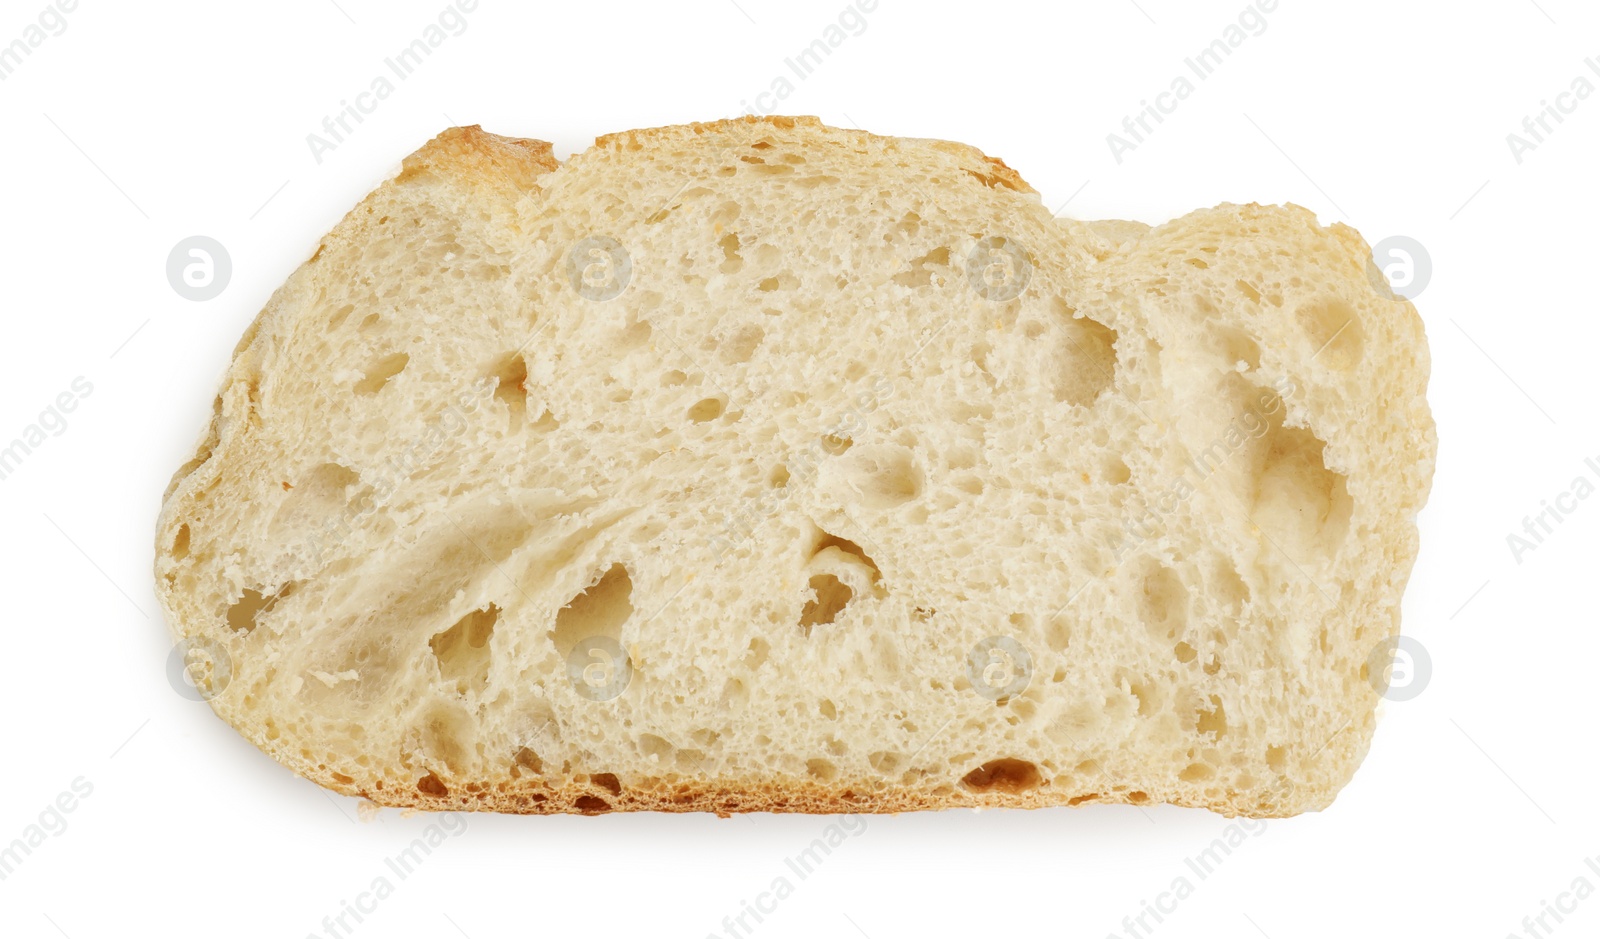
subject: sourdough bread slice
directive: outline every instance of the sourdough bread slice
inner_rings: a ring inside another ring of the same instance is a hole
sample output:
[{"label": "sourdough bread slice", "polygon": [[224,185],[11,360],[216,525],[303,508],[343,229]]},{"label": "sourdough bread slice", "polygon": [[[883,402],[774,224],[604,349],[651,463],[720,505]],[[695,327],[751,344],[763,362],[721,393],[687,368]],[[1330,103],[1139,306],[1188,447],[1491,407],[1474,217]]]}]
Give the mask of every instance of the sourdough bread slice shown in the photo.
[{"label": "sourdough bread slice", "polygon": [[830,128],[811,118],[772,117],[626,132],[560,164],[548,144],[455,127],[429,143],[342,220],[272,298],[239,344],[199,449],[173,478],[159,519],[156,590],[191,674],[217,714],[272,757],[325,787],[387,805],[545,813],[619,810],[873,812],[946,807],[1165,802],[1262,817],[1326,807],[1366,753],[1382,683],[1367,660],[1396,631],[1435,454],[1424,330],[1414,308],[1369,277],[1370,250],[1357,233],[1295,206],[1223,205],[1159,226],[1055,219],[1016,172],[969,146]]}]

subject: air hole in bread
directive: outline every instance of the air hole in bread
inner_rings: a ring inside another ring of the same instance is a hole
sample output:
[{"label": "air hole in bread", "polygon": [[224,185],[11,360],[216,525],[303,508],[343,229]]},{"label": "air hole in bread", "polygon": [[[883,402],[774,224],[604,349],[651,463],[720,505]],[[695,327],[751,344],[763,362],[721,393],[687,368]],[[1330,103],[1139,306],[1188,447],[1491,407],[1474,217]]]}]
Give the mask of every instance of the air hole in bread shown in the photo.
[{"label": "air hole in bread", "polygon": [[1147,681],[1129,681],[1128,686],[1129,694],[1134,698],[1137,704],[1136,713],[1140,716],[1150,716],[1157,711],[1161,702],[1161,696],[1155,685]]},{"label": "air hole in bread", "polygon": [[723,254],[723,261],[717,266],[720,273],[729,275],[734,274],[741,270],[745,264],[740,251],[740,239],[737,233],[729,232],[719,239],[718,244]]},{"label": "air hole in bread", "polygon": [[1044,782],[1038,768],[1033,762],[1012,758],[1002,758],[987,762],[967,773],[961,780],[961,785],[971,792],[997,792],[1009,794],[1019,794],[1038,787]]},{"label": "air hole in bread", "polygon": [[900,769],[904,761],[903,755],[887,751],[877,751],[868,755],[868,764],[877,772],[884,775],[891,775]]},{"label": "air hole in bread", "polygon": [[1178,573],[1169,567],[1151,562],[1145,566],[1139,597],[1140,616],[1152,634],[1171,640],[1178,638],[1187,627],[1190,601],[1189,593]]},{"label": "air hole in bread", "polygon": [[765,337],[765,331],[759,326],[750,325],[737,330],[720,344],[719,357],[724,363],[732,365],[748,362]]},{"label": "air hole in bread", "polygon": [[709,216],[707,220],[714,231],[727,226],[739,218],[742,212],[742,207],[738,201],[732,200],[726,200],[719,205]]},{"label": "air hole in bread", "polygon": [[1330,554],[1344,543],[1353,507],[1344,476],[1327,468],[1324,459],[1325,443],[1305,428],[1287,427],[1275,421],[1265,438],[1265,456],[1256,482],[1250,518],[1298,561],[1303,561],[1309,553]]},{"label": "air hole in bread", "polygon": [[1128,483],[1131,478],[1131,472],[1125,461],[1118,455],[1113,454],[1105,457],[1102,473],[1104,480],[1113,485],[1122,485]]},{"label": "air hole in bread", "polygon": [[786,488],[791,478],[791,475],[786,465],[780,464],[773,468],[769,474],[768,481],[770,486],[774,488]]},{"label": "air hole in bread", "polygon": [[585,795],[577,798],[574,802],[574,807],[584,814],[598,814],[611,811],[612,807],[606,800],[596,796]]},{"label": "air hole in bread", "polygon": [[1249,334],[1240,329],[1228,327],[1220,327],[1215,329],[1215,334],[1219,355],[1229,369],[1237,369],[1242,362],[1243,371],[1254,371],[1260,368],[1261,351],[1259,346]]},{"label": "air hole in bread", "polygon": [[1281,746],[1267,746],[1265,758],[1269,769],[1276,774],[1281,774],[1285,771],[1287,762],[1287,754],[1285,748]]},{"label": "air hole in bread", "polygon": [[654,734],[644,733],[639,736],[638,741],[640,750],[646,758],[662,764],[673,755],[673,747],[667,740]]},{"label": "air hole in bread", "polygon": [[849,450],[853,443],[853,438],[829,433],[820,439],[820,444],[825,452],[834,456],[838,456]]},{"label": "air hole in bread", "polygon": [[1227,733],[1227,720],[1224,706],[1220,697],[1212,694],[1209,699],[1211,705],[1210,709],[1202,707],[1196,713],[1195,729],[1197,733],[1210,734],[1219,739]]},{"label": "air hole in bread", "polygon": [[702,399],[689,408],[686,416],[695,423],[704,423],[715,419],[723,414],[725,406],[725,401],[718,397]]},{"label": "air hole in bread", "polygon": [[614,564],[591,586],[577,595],[558,612],[551,635],[558,651],[564,659],[581,640],[601,636],[620,641],[622,627],[633,611],[631,596],[633,585],[627,568],[620,564]]},{"label": "air hole in bread", "polygon": [[831,624],[853,598],[855,592],[832,574],[818,574],[809,579],[808,590],[812,597],[803,608],[799,625],[806,636],[810,635],[812,626]]},{"label": "air hole in bread", "polygon": [[797,176],[789,185],[802,189],[811,189],[840,182],[840,177],[830,174],[819,174],[813,175]]},{"label": "air hole in bread", "polygon": [[948,247],[940,246],[912,260],[908,270],[896,274],[891,277],[892,282],[903,287],[916,288],[934,285],[934,278],[936,274],[940,277],[939,285],[943,284],[944,274],[931,268],[948,268],[950,252]]},{"label": "air hole in bread", "polygon": [[297,585],[293,582],[289,582],[273,593],[267,593],[254,589],[245,589],[240,599],[231,604],[226,615],[229,628],[247,635],[256,627],[259,617],[272,611],[280,599],[290,596]]},{"label": "air hole in bread", "polygon": [[816,533],[816,539],[811,555],[812,560],[831,548],[835,548],[854,559],[870,570],[870,578],[875,583],[881,576],[881,571],[877,565],[858,544],[827,532],[813,525]]},{"label": "air hole in bread", "polygon": [[757,289],[762,292],[792,291],[799,287],[799,279],[790,272],[785,271],[773,276],[765,278],[758,282]]},{"label": "air hole in bread", "polygon": [[617,775],[610,773],[589,774],[589,782],[617,796],[621,791],[621,785]]},{"label": "air hole in bread", "polygon": [[1047,645],[1054,651],[1059,652],[1066,650],[1071,642],[1072,624],[1065,613],[1056,613],[1045,625],[1045,637]]},{"label": "air hole in bread", "polygon": [[457,694],[465,695],[469,691],[481,693],[486,689],[491,662],[490,643],[501,609],[492,603],[483,609],[470,612],[451,627],[430,637],[429,646],[437,661],[441,676],[446,682],[454,684]]},{"label": "air hole in bread", "polygon": [[526,409],[528,371],[524,357],[519,353],[512,353],[500,359],[490,371],[490,375],[496,382],[494,398],[507,408],[510,418],[511,431],[515,432],[523,425]]},{"label": "air hole in bread", "polygon": [[1050,386],[1056,400],[1074,405],[1087,406],[1114,384],[1117,361],[1115,346],[1118,335],[1116,331],[1093,319],[1078,315],[1060,299],[1052,299],[1052,305],[1062,329],[1062,336],[1057,345],[1053,372],[1050,376]]},{"label": "air hole in bread", "polygon": [[770,650],[770,644],[758,636],[750,640],[745,654],[742,660],[744,667],[752,671],[759,669],[767,660]]},{"label": "air hole in bread", "polygon": [[615,344],[617,352],[624,352],[641,348],[649,342],[654,330],[649,320],[640,316],[638,310],[629,310],[627,317],[626,324]]},{"label": "air hole in bread", "polygon": [[1360,363],[1364,352],[1364,331],[1357,311],[1349,303],[1337,298],[1330,298],[1300,307],[1295,314],[1301,329],[1310,341],[1313,352],[1312,360],[1335,371],[1349,371]]},{"label": "air hole in bread", "polygon": [[827,467],[825,473],[839,479],[860,502],[870,509],[885,510],[896,508],[919,497],[923,491],[924,477],[910,449],[894,444],[876,444],[853,449],[847,457]]},{"label": "air hole in bread", "polygon": [[274,514],[269,529],[274,537],[293,535],[301,537],[331,530],[335,520],[344,513],[352,501],[351,490],[360,484],[360,476],[348,467],[335,463],[322,463],[295,480]]},{"label": "air hole in bread", "polygon": [[831,761],[823,759],[811,759],[806,762],[807,774],[813,777],[825,781],[831,781],[837,778],[838,772],[836,766]]},{"label": "air hole in bread", "polygon": [[518,767],[526,769],[534,774],[542,774],[543,765],[542,760],[534,750],[525,746],[519,748],[514,755],[513,762]]},{"label": "air hole in bread", "polygon": [[473,752],[476,727],[473,717],[463,708],[451,703],[436,701],[424,714],[420,729],[422,748],[426,753],[445,764],[453,774],[460,775],[465,771],[469,755]]},{"label": "air hole in bread", "polygon": [[1229,559],[1219,556],[1214,564],[1213,575],[1210,580],[1211,594],[1220,605],[1236,618],[1241,613],[1251,593],[1235,566]]},{"label": "air hole in bread", "polygon": [[403,371],[409,362],[409,355],[405,353],[394,353],[381,359],[366,371],[365,377],[354,386],[355,392],[360,395],[374,395],[379,391],[392,379]]},{"label": "air hole in bread", "polygon": [[440,798],[447,797],[450,792],[442,781],[431,770],[427,775],[423,776],[416,785],[417,790],[424,795]]},{"label": "air hole in bread", "polygon": [[330,332],[339,328],[354,310],[354,305],[346,303],[333,312],[328,321],[327,328]]},{"label": "air hole in bread", "polygon": [[553,413],[546,409],[544,409],[536,420],[530,425],[530,429],[538,432],[542,434],[551,432],[559,427],[560,423]]},{"label": "air hole in bread", "polygon": [[191,543],[191,532],[188,524],[181,524],[174,538],[171,554],[175,560],[182,560],[188,557]]}]

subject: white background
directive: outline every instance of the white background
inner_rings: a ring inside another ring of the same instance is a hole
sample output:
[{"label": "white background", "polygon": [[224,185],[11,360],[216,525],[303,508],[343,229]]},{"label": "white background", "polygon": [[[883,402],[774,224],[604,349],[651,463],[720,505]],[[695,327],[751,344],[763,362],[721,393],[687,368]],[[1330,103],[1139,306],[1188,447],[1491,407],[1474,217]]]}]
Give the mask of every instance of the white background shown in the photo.
[{"label": "white background", "polygon": [[[0,845],[20,835],[80,776],[93,790],[0,885],[0,935],[83,938],[136,935],[316,936],[431,819],[387,809],[364,821],[356,803],[290,775],[166,681],[170,641],[151,592],[152,531],[162,489],[195,440],[232,347],[259,307],[340,216],[422,142],[453,122],[552,141],[563,158],[605,131],[723,117],[742,111],[841,13],[845,0],[523,4],[488,0],[345,142],[316,162],[305,139],[438,17],[445,0],[84,3],[0,85],[1,446],[82,376],[94,390],[0,487],[0,564],[4,585]],[[1145,142],[1116,162],[1105,139],[1237,18],[1245,0],[1110,0],[1092,5],[885,1],[780,107],[884,134],[961,139],[1009,161],[1063,214],[1158,221],[1221,201],[1299,202],[1376,240],[1409,234],[1431,252],[1434,277],[1417,301],[1429,334],[1440,459],[1403,623],[1432,655],[1433,680],[1415,700],[1388,703],[1368,759],[1329,811],[1267,824],[1153,929],[1156,936],[1546,936],[1521,924],[1583,878],[1600,889],[1595,747],[1599,498],[1587,500],[1535,551],[1514,559],[1506,538],[1600,461],[1594,276],[1600,96],[1582,101],[1544,143],[1515,160],[1506,137],[1580,75],[1600,52],[1600,11],[1576,0],[1492,0],[1480,3],[1286,0]],[[1122,919],[1158,897],[1229,821],[1201,810],[1118,807],[875,816],[754,930],[756,936],[1128,935]],[[726,935],[722,920],[765,889],[830,820],[803,816],[477,817],[358,925],[355,936]],[[216,300],[190,303],[168,286],[165,258],[179,239],[200,233],[220,240],[233,256],[233,280]],[[0,44],[22,36],[45,0],[3,0]],[[1550,926],[1558,936],[1600,933],[1598,896]]]}]

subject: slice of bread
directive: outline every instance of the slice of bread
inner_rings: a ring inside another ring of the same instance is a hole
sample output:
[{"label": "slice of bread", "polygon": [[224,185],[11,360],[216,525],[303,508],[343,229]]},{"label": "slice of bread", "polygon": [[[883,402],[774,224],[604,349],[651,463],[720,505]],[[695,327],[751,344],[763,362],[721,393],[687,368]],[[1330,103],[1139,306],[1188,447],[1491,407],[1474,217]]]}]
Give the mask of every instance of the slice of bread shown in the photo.
[{"label": "slice of bread", "polygon": [[545,813],[619,810],[873,812],[949,807],[1164,802],[1263,817],[1326,807],[1365,755],[1382,684],[1367,660],[1395,634],[1435,455],[1424,328],[1413,307],[1369,276],[1370,251],[1357,232],[1294,206],[1222,205],[1161,226],[1055,219],[1016,171],[966,145],[829,128],[814,119],[771,117],[622,132],[561,164],[548,144],[455,127],[423,147],[340,223],[273,297],[239,344],[198,451],[173,477],[159,521],[155,585],[192,677],[220,717],[277,760],[321,785],[387,805]]}]

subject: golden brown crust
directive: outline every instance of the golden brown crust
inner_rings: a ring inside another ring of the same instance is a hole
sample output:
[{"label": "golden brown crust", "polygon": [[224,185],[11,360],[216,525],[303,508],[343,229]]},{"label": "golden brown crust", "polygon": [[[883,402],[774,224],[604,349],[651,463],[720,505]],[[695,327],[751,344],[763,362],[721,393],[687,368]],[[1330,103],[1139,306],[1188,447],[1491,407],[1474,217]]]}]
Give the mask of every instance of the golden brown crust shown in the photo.
[{"label": "golden brown crust", "polygon": [[532,189],[538,176],[557,169],[561,163],[554,156],[552,144],[542,140],[507,137],[485,132],[477,124],[446,129],[405,159],[394,183],[403,183],[423,174],[449,175],[460,179],[494,185],[510,197]]},{"label": "golden brown crust", "polygon": [[[735,135],[740,142],[759,136],[766,129],[803,134],[817,142],[836,140],[872,141],[883,146],[890,146],[902,138],[880,136],[866,131],[835,128],[825,124],[816,116],[746,115],[741,117],[705,122],[638,129],[604,135],[595,138],[596,149],[623,152],[643,150],[646,144],[688,136]],[[999,158],[986,155],[976,147],[955,141],[932,140],[926,142],[935,149],[957,158],[966,173],[991,188],[1002,188],[1026,194],[1037,194],[1020,174]]]},{"label": "golden brown crust", "polygon": [[741,129],[746,130],[764,125],[780,130],[792,130],[797,127],[823,131],[827,127],[815,116],[745,116],[708,122],[695,122],[684,125],[667,125],[626,131],[603,135],[595,139],[595,147],[609,150],[641,150],[644,142],[686,134],[698,136],[723,133]]},{"label": "golden brown crust", "polygon": [[1012,808],[1031,809],[1092,804],[1171,805],[1209,809],[1227,817],[1291,817],[1305,809],[1299,801],[1286,799],[1287,783],[1274,792],[1245,794],[1231,791],[1216,801],[1195,800],[1179,792],[1164,794],[1121,790],[1108,784],[1104,791],[1040,788],[1022,792],[949,790],[927,791],[902,787],[876,777],[826,785],[810,781],[732,780],[650,780],[628,787],[609,774],[582,775],[565,785],[552,785],[535,776],[494,783],[466,782],[453,789],[431,773],[415,787],[396,788],[377,781],[371,786],[341,779],[326,769],[296,768],[300,775],[336,792],[383,806],[438,811],[479,811],[533,815],[578,814],[587,815],[639,811],[678,813],[707,812],[723,817],[746,812],[817,814],[897,814],[902,812],[959,808]]}]

